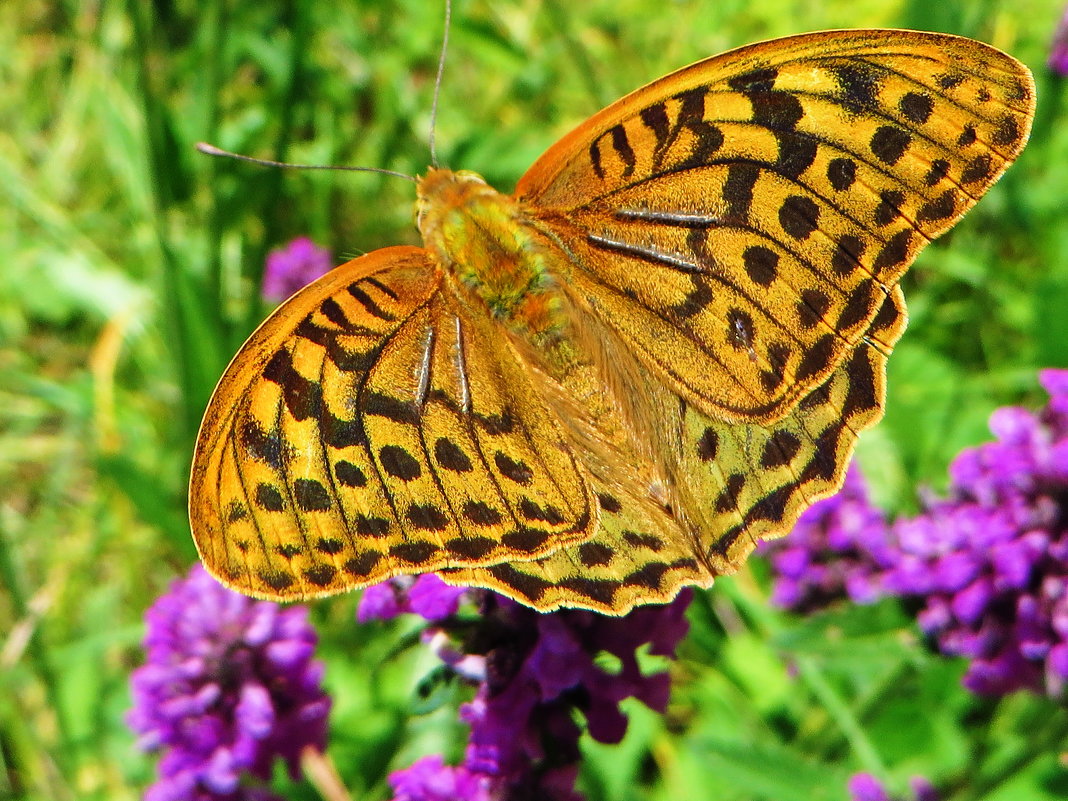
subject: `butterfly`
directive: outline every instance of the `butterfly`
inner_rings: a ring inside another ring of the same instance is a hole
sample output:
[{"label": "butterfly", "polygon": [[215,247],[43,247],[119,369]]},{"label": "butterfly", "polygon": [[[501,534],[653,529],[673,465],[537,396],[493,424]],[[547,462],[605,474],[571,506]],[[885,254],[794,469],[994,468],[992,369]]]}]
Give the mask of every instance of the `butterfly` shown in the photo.
[{"label": "butterfly", "polygon": [[858,434],[882,417],[886,359],[906,325],[906,309],[898,282],[921,248],[960,219],[1017,156],[1027,140],[1034,109],[1034,81],[1024,65],[988,45],[956,36],[896,30],[843,30],[798,35],[739,48],[676,71],[607,106],[552,146],[505,196],[474,173],[433,168],[418,181],[417,222],[425,246],[388,247],[349,261],[290,297],[255,331],[230,364],[209,403],[196,445],[190,487],[190,522],[201,558],[218,580],[248,595],[281,600],[305,599],[362,587],[399,574],[437,572],[449,583],[490,588],[543,611],[574,606],[617,615],[736,570],[759,540],[784,535],[807,506],[839,489]]}]

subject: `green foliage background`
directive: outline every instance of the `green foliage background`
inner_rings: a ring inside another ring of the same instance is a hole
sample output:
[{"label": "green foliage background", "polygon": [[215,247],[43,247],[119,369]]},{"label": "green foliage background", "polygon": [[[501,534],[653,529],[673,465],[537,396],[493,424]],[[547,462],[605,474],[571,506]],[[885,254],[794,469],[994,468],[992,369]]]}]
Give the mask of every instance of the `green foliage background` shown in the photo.
[{"label": "green foliage background", "polygon": [[[0,426],[0,799],[129,799],[138,797],[154,771],[122,723],[129,673],[140,661],[141,613],[194,559],[183,498],[192,443],[204,404],[229,357],[265,312],[257,290],[267,250],[307,233],[342,257],[414,240],[411,185],[377,175],[271,171],[197,155],[198,139],[250,154],[301,162],[371,165],[419,174],[428,162],[427,131],[444,8],[426,0],[255,3],[248,0],[21,0],[0,4]],[[1039,85],[1039,114],[1031,144],[1008,175],[953,233],[925,252],[904,283],[913,323],[891,362],[887,420],[861,442],[861,459],[883,505],[902,512],[914,506],[917,485],[945,485],[945,467],[960,448],[987,439],[986,418],[998,404],[1041,402],[1034,371],[1041,366],[1068,366],[1068,144],[1063,83],[1043,67],[1061,5],[1055,1],[803,0],[457,0],[436,136],[442,164],[476,170],[506,190],[548,145],[605,103],[685,63],[758,39],[823,28],[891,26],[955,32],[991,42],[1031,65]],[[844,609],[803,621],[767,607],[767,578],[760,564],[698,598],[676,673],[674,703],[665,718],[634,705],[630,734],[620,747],[588,746],[583,785],[590,799],[843,800],[848,775],[871,770],[900,790],[912,773],[930,777],[953,801],[1053,799],[1068,793],[1068,777],[1058,759],[1068,728],[1063,707],[1035,697],[977,700],[958,687],[962,666],[929,653],[897,605]],[[388,797],[385,774],[432,750],[458,756],[464,733],[451,706],[463,693],[444,687],[424,698],[419,683],[435,662],[418,648],[396,648],[412,625],[356,626],[351,596],[314,605],[335,706],[330,754],[354,799]],[[290,798],[316,798],[312,787],[278,781]]]}]

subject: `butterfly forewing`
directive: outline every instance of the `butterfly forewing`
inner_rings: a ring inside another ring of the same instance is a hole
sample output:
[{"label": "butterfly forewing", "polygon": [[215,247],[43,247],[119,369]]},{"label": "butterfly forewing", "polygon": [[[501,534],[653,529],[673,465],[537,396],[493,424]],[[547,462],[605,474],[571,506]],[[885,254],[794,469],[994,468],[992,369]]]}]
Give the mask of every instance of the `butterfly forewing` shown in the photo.
[{"label": "butterfly forewing", "polygon": [[990,47],[959,37],[902,31],[840,31],[804,35],[734,50],[676,72],[611,105],[549,150],[520,181],[516,195],[572,255],[571,279],[599,317],[616,329],[638,355],[701,411],[737,421],[777,419],[828,375],[852,351],[892,287],[924,244],[954,223],[1000,175],[1026,142],[1034,103],[1031,76],[1018,62]]},{"label": "butterfly forewing", "polygon": [[450,567],[536,558],[587,535],[594,522],[589,491],[544,408],[509,355],[492,342],[485,323],[465,315],[443,284],[442,275],[420,248],[389,248],[342,266],[291,298],[249,340],[229,368],[209,404],[194,460],[190,497],[194,536],[205,564],[227,584],[261,597],[296,598],[336,592],[394,575]]}]

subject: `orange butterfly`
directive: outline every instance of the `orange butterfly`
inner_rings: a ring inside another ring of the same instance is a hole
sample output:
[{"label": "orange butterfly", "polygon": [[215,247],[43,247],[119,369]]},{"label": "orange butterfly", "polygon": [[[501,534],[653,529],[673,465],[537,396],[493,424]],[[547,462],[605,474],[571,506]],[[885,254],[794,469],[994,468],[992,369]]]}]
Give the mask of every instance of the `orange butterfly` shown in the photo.
[{"label": "orange butterfly", "polygon": [[805,507],[839,488],[858,433],[882,416],[885,360],[907,321],[898,281],[921,248],[956,222],[998,178],[1026,143],[1034,107],[1033,79],[1023,65],[987,45],[955,36],[892,30],[811,33],[744,47],[691,65],[630,94],[589,119],[548,150],[521,179],[513,196],[501,195],[473,173],[433,169],[418,182],[418,225],[426,247],[391,247],[348,262],[291,297],[253,334],[227,369],[207,409],[196,449],[189,497],[193,532],[204,563],[225,585],[262,598],[297,599],[336,593],[400,574],[436,571],[451,583],[488,587],[543,610],[572,605],[617,614],[735,570],[760,539],[786,534]]}]

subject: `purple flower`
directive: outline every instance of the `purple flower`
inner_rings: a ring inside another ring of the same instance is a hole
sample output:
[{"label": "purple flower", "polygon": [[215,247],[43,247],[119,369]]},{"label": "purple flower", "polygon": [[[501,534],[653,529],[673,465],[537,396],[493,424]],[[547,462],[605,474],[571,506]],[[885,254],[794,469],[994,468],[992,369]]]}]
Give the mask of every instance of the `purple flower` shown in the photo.
[{"label": "purple flower", "polygon": [[866,773],[859,773],[852,776],[848,782],[847,786],[851,796],[851,801],[890,801],[889,796],[882,784],[873,775]]},{"label": "purple flower", "polygon": [[1049,68],[1056,74],[1062,77],[1068,77],[1068,8],[1066,8],[1055,31],[1048,61]]},{"label": "purple flower", "polygon": [[469,592],[467,588],[448,585],[434,573],[427,573],[416,577],[400,576],[369,587],[363,591],[357,610],[357,620],[362,623],[374,619],[387,620],[404,613],[415,613],[432,622],[444,620],[455,615],[462,599]]},{"label": "purple flower", "polygon": [[792,531],[786,538],[762,544],[761,550],[769,556],[775,579],[771,600],[778,605],[799,612],[813,612],[846,597],[857,603],[871,603],[880,595],[879,576],[884,567],[895,562],[888,538],[888,526],[882,513],[870,503],[864,481],[858,468],[854,465],[848,469],[843,487],[837,494],[815,504],[803,513]]},{"label": "purple flower", "polygon": [[[631,696],[662,713],[667,705],[670,683],[667,673],[642,674],[635,654],[646,645],[650,654],[671,656],[689,628],[684,615],[693,593],[685,589],[671,604],[641,607],[621,619],[575,609],[543,614],[492,593],[483,594],[483,616],[475,630],[464,630],[466,653],[441,646],[447,627],[437,627],[430,639],[441,657],[463,677],[480,679],[474,699],[461,707],[460,718],[472,727],[463,765],[449,768],[439,759],[423,760],[391,777],[397,801],[448,801],[452,799],[513,797],[516,792],[548,801],[582,801],[575,787],[578,772],[580,727],[573,713],[581,712],[591,737],[606,744],[620,741],[628,723],[618,704]],[[602,652],[615,656],[620,669],[609,672],[597,659]]]},{"label": "purple flower", "polygon": [[1039,376],[1052,398],[1047,407],[1037,414],[1018,408],[1001,408],[990,419],[996,441],[962,452],[951,466],[951,487],[947,499],[929,499],[923,513],[914,518],[898,520],[892,528],[897,550],[896,562],[883,575],[884,589],[901,596],[919,596],[924,603],[917,620],[944,653],[971,659],[964,683],[972,691],[984,694],[1002,694],[1025,688],[1061,696],[1068,680],[1068,536],[1065,500],[1068,496],[1068,371],[1047,370]]},{"label": "purple flower", "polygon": [[283,608],[271,602],[253,601],[220,585],[198,563],[186,578],[175,581],[146,613],[146,664],[134,672],[131,682],[134,705],[126,718],[144,750],[160,751],[159,780],[145,795],[151,801],[178,799],[253,799],[270,797],[261,790],[240,785],[244,774],[268,780],[276,757],[284,759],[293,778],[298,777],[300,753],[305,747],[324,748],[330,701],[321,688],[322,664],[312,659],[317,637],[302,606]]},{"label": "purple flower", "polygon": [[[867,773],[858,773],[851,777],[847,785],[852,801],[891,801],[891,797],[881,782],[872,775]],[[910,787],[915,801],[938,801],[938,796],[930,782],[921,777],[913,777],[910,781]]]},{"label": "purple flower", "polygon": [[[572,609],[544,615],[506,599],[499,599],[490,614],[494,640],[486,652],[486,678],[473,702],[462,707],[461,717],[473,726],[464,764],[470,768],[502,779],[510,787],[531,787],[531,782],[553,780],[553,789],[543,786],[543,797],[558,799],[580,798],[572,789],[577,765],[580,730],[572,715],[576,709],[584,715],[589,733],[596,741],[618,743],[626,731],[627,719],[618,706],[624,698],[635,697],[657,712],[665,711],[671,682],[667,673],[641,674],[635,651],[648,643],[650,653],[671,656],[689,627],[683,615],[693,595],[688,589],[670,604],[641,607],[621,618]],[[601,652],[616,656],[620,665],[619,672],[608,672],[595,661]]]},{"label": "purple flower", "polygon": [[329,251],[319,247],[308,237],[298,237],[283,247],[272,250],[267,257],[262,286],[262,294],[265,300],[273,302],[280,302],[329,271],[333,266]]},{"label": "purple flower", "polygon": [[408,768],[391,773],[388,781],[394,792],[394,801],[490,801],[490,778],[473,773],[463,767],[446,766],[440,756],[432,755],[419,759]]}]

